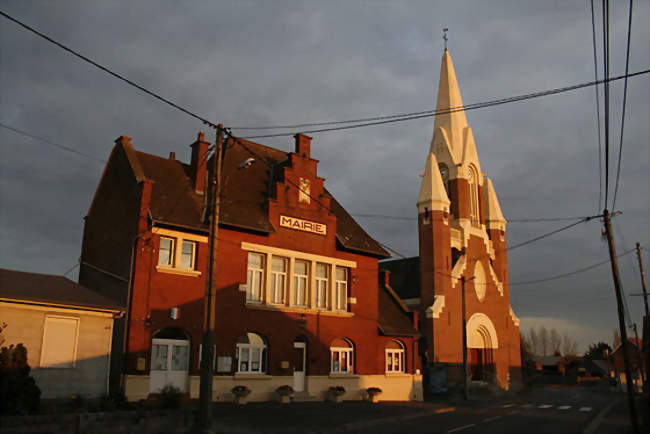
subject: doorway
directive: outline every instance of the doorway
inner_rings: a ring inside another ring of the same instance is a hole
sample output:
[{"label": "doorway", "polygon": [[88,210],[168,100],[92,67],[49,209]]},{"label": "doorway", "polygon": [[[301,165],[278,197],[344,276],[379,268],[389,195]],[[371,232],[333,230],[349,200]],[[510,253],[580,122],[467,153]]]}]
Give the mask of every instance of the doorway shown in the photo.
[{"label": "doorway", "polygon": [[190,343],[183,331],[179,329],[164,329],[157,333],[152,340],[150,379],[150,393],[159,393],[165,386],[170,385],[176,388],[182,393],[186,393],[188,389],[188,376]]},{"label": "doorway", "polygon": [[293,388],[295,392],[303,392],[305,389],[305,377],[306,355],[306,343],[295,341],[294,344],[294,365],[293,381],[294,383]]}]

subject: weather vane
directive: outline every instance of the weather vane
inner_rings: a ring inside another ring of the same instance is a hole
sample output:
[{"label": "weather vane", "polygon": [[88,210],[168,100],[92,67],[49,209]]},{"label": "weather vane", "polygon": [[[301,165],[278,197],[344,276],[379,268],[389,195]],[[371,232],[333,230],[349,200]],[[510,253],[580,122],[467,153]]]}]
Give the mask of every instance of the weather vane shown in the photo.
[{"label": "weather vane", "polygon": [[447,50],[447,43],[448,39],[447,37],[447,33],[449,29],[447,28],[443,28],[443,33],[444,47],[446,52]]}]

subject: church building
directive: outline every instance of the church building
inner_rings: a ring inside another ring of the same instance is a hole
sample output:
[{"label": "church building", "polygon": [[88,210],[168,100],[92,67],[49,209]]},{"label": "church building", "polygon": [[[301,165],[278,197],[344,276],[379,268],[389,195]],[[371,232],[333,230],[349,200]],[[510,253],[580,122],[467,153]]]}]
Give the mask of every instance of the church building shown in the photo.
[{"label": "church building", "polygon": [[[472,130],[467,121],[451,57],[446,48],[442,60],[434,129],[418,200],[419,257],[383,262],[379,266],[388,273],[388,284],[413,312],[419,312],[421,339],[420,351],[430,390],[434,392],[463,382],[463,321],[466,325],[467,355],[471,379],[495,383],[505,389],[520,379],[521,368],[519,322],[510,305],[506,245],[506,221],[502,214],[495,190],[489,177],[482,171]],[[463,296],[466,301],[463,313]]]}]

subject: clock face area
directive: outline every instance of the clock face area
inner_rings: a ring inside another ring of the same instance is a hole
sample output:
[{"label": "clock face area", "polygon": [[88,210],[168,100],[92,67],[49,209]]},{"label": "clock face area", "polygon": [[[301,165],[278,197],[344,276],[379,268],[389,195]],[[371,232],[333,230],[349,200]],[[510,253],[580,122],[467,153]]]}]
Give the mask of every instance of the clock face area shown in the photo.
[{"label": "clock face area", "polygon": [[439,163],[439,168],[441,175],[443,181],[447,181],[449,177],[449,170],[447,166],[443,163]]}]

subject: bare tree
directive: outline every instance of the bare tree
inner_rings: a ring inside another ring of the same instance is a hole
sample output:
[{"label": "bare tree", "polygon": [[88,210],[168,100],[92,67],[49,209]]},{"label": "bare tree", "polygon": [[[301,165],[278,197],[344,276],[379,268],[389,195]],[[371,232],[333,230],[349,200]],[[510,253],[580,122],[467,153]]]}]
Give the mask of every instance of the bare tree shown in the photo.
[{"label": "bare tree", "polygon": [[564,356],[576,356],[577,354],[578,344],[574,339],[570,338],[568,334],[565,332],[563,337],[562,348],[562,352]]},{"label": "bare tree", "polygon": [[539,351],[539,341],[537,333],[536,334],[535,330],[532,326],[529,332],[529,341],[528,339],[529,348],[530,352],[535,355],[539,354],[538,349]]},{"label": "bare tree", "polygon": [[538,336],[539,338],[540,349],[543,356],[547,356],[548,355],[549,345],[549,334],[547,329],[543,326],[541,326],[539,330]]},{"label": "bare tree", "polygon": [[550,337],[549,341],[550,345],[550,350],[551,354],[555,356],[559,356],[561,355],[560,350],[562,339],[560,335],[554,327],[550,332]]},{"label": "bare tree", "polygon": [[616,349],[621,343],[621,338],[620,333],[618,329],[613,329],[613,349]]}]

